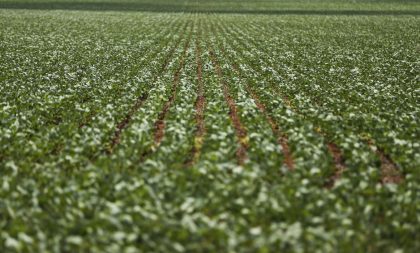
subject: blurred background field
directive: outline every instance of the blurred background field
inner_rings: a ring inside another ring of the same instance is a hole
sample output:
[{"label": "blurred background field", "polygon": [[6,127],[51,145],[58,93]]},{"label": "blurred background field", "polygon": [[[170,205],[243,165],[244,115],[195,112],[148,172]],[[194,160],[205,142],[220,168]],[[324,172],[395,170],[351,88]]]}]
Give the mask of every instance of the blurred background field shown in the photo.
[{"label": "blurred background field", "polygon": [[298,0],[294,1],[290,0],[259,0],[255,1],[245,0],[246,1],[236,0],[225,1],[219,0],[174,0],[170,1],[160,0],[125,0],[121,1],[115,0],[41,0],[0,0],[0,8],[25,9],[52,9],[75,10],[105,10],[128,11],[178,12],[207,12],[230,13],[250,13],[273,14],[414,14],[418,15],[420,12],[420,1],[412,0]]}]

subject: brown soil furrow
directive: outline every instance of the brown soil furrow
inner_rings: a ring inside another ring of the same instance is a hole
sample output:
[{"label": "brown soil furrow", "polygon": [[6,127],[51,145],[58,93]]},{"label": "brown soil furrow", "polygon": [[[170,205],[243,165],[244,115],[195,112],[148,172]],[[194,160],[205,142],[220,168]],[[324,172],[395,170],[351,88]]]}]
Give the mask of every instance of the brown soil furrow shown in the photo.
[{"label": "brown soil furrow", "polygon": [[328,142],[327,147],[330,154],[333,158],[334,166],[335,170],[333,175],[327,181],[325,186],[328,188],[332,188],[335,184],[335,182],[339,179],[346,168],[344,161],[344,158],[340,149],[336,144],[332,142]]},{"label": "brown soil furrow", "polygon": [[374,144],[373,140],[368,140],[367,142],[370,148],[376,153],[380,160],[381,164],[381,183],[385,184],[390,183],[397,184],[401,183],[404,179],[404,178],[394,161],[384,152],[384,150]]},{"label": "brown soil furrow", "polygon": [[[140,108],[147,98],[148,94],[147,93],[139,96],[134,104],[126,115],[123,120],[120,121],[117,125],[110,142],[108,149],[106,150],[108,154],[112,153],[115,147],[116,146],[120,143],[121,135],[123,131],[129,124],[130,123],[133,116]],[[166,57],[164,63],[161,67],[159,72],[155,75],[152,81],[152,83],[156,82],[157,78],[158,78],[159,74],[166,70],[166,69],[175,50],[179,44],[182,39],[183,38],[179,38],[176,43],[174,47],[172,47],[169,53]]]},{"label": "brown soil furrow", "polygon": [[197,99],[195,103],[196,115],[195,114],[196,125],[196,129],[193,146],[190,152],[189,157],[185,163],[186,166],[190,166],[195,163],[198,158],[200,154],[204,136],[206,131],[204,121],[204,114],[206,99],[205,101],[204,89],[204,85],[202,79],[202,63],[200,59],[201,49],[197,38],[196,43],[196,48],[195,57],[197,68],[197,80],[198,84]]},{"label": "brown soil furrow", "polygon": [[122,131],[128,126],[132,118],[132,117],[138,110],[147,98],[147,94],[142,94],[144,95],[139,96],[136,101],[135,103],[130,110],[126,115],[124,119],[118,123],[115,131],[114,132],[112,140],[111,138],[110,146],[108,150],[107,149],[108,153],[112,153],[114,147],[120,143],[121,135]]},{"label": "brown soil furrow", "polygon": [[192,33],[191,30],[187,41],[186,43],[185,43],[180,63],[178,68],[177,68],[173,78],[171,94],[170,98],[167,100],[161,112],[159,113],[157,121],[155,123],[154,144],[154,148],[158,147],[160,144],[164,136],[165,130],[165,119],[168,112],[175,100],[177,95],[178,86],[180,82],[180,77],[181,71],[184,67],[185,64],[186,52],[189,46],[191,38]]},{"label": "brown soil furrow", "polygon": [[246,129],[243,127],[238,114],[236,105],[232,97],[230,96],[228,87],[225,81],[224,81],[222,72],[220,66],[217,61],[214,52],[210,49],[210,56],[213,63],[215,65],[216,71],[222,85],[223,94],[226,102],[229,108],[229,115],[233,123],[235,130],[236,135],[240,144],[236,152],[237,159],[239,165],[243,165],[247,157],[247,151],[248,147],[247,134]]}]

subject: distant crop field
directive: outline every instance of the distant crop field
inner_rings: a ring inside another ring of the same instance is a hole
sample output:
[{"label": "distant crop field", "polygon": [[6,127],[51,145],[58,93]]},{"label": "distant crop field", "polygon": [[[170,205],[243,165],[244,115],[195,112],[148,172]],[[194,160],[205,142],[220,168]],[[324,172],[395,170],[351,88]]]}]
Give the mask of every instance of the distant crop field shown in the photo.
[{"label": "distant crop field", "polygon": [[138,1],[0,0],[0,252],[372,252],[420,252],[420,5],[418,1],[162,1]]}]

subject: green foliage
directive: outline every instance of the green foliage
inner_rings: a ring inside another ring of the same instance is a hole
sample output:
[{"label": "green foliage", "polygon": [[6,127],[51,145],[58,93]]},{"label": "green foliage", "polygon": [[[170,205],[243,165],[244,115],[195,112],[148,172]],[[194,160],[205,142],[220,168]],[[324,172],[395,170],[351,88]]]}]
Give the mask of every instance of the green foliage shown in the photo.
[{"label": "green foliage", "polygon": [[[174,1],[172,6],[156,1],[167,7],[155,7],[166,12],[129,12],[21,10],[0,9],[0,252],[388,252],[418,252],[420,224],[420,134],[418,48],[420,20],[414,15],[311,15],[259,15],[178,13],[182,1]],[[183,1],[182,9],[191,12],[206,10],[212,12],[252,10],[259,6],[261,13],[291,5],[290,9],[336,9],[390,11],[418,10],[418,4],[410,1],[357,1],[353,2],[336,0],[313,4],[308,1],[286,1],[240,2],[243,9],[237,8],[239,1],[220,2]],[[404,180],[399,184],[381,184],[381,159],[375,150],[380,147],[396,165]],[[196,104],[199,86],[198,68],[201,64],[205,100],[204,113],[205,135],[196,138]],[[2,1],[0,7],[38,9],[87,9],[56,7],[69,1]],[[346,170],[331,189],[324,186],[335,170],[334,159],[326,146],[331,141],[342,150]],[[285,156],[268,118],[272,119],[288,140],[295,167],[291,172],[284,164]],[[160,144],[155,143],[156,123],[168,101],[172,101],[164,118],[164,135]],[[234,103],[241,126],[246,130],[246,137],[239,136],[223,88]],[[247,147],[244,164],[238,165],[237,150],[242,145]],[[194,148],[200,149],[191,166],[186,163]],[[261,111],[250,91],[254,92],[266,110]],[[127,7],[141,4],[147,1],[126,1]],[[106,5],[115,1],[92,1],[82,2]],[[122,129],[116,145],[112,147],[118,127]]]}]

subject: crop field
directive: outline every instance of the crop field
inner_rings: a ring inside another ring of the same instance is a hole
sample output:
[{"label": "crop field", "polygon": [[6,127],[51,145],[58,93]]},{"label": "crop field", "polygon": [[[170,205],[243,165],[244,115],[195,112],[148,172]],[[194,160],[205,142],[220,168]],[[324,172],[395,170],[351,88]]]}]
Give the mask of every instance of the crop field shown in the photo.
[{"label": "crop field", "polygon": [[420,252],[420,3],[416,1],[308,1],[166,1],[128,0],[122,3],[115,0],[99,1],[41,0],[0,0],[0,252],[259,252]]}]

